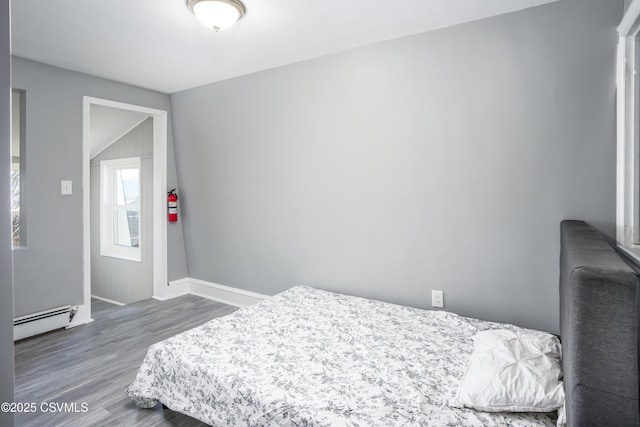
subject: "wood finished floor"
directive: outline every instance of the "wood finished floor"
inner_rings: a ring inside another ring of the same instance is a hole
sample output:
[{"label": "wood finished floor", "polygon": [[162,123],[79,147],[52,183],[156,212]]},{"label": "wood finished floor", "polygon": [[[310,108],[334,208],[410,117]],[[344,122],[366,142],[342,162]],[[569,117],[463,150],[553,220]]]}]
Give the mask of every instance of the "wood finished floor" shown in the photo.
[{"label": "wood finished floor", "polygon": [[92,312],[95,322],[67,330],[60,330],[20,341],[15,344],[15,402],[34,403],[39,407],[42,402],[77,402],[78,406],[83,402],[88,403],[88,411],[84,413],[45,413],[41,412],[16,414],[15,426],[183,426],[188,427],[205,425],[194,419],[158,406],[152,409],[139,409],[125,394],[125,388],[132,382],[148,348],[152,344],[213,319],[234,312],[236,308],[192,295],[188,295],[163,302],[151,299],[121,307],[97,300],[92,300]]}]

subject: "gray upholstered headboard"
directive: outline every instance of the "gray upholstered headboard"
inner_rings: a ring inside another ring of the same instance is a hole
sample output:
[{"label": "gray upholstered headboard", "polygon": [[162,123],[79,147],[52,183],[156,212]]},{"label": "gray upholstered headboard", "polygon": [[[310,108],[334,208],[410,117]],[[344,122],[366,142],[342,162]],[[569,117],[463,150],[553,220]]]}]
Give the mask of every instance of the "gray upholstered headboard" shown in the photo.
[{"label": "gray upholstered headboard", "polygon": [[639,280],[638,275],[598,233],[584,222],[571,220],[561,222],[560,299],[560,323],[563,352],[563,365],[566,396],[567,420],[569,426],[640,426],[638,378],[638,310]]}]

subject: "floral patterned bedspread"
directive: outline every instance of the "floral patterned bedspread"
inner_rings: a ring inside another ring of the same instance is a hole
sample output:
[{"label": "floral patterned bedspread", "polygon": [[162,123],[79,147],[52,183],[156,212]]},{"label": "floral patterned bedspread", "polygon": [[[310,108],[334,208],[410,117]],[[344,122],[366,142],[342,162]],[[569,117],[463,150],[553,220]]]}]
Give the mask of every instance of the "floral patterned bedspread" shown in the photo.
[{"label": "floral patterned bedspread", "polygon": [[487,413],[450,406],[473,349],[473,336],[480,330],[503,328],[518,330],[516,326],[479,321],[442,311],[421,310],[377,301],[331,293],[304,286],[297,286],[251,307],[245,308],[151,346],[134,381],[126,391],[139,407],[152,407],[161,402],[171,409],[191,416],[214,426],[508,426],[555,426],[556,414],[539,414]]}]

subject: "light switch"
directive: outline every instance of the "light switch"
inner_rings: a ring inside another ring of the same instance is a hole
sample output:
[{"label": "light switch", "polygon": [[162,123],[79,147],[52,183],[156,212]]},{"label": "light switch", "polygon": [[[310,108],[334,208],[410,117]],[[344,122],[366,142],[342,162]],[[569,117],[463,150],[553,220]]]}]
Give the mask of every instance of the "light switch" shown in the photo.
[{"label": "light switch", "polygon": [[62,180],[61,183],[61,195],[72,195],[72,181],[70,180]]}]

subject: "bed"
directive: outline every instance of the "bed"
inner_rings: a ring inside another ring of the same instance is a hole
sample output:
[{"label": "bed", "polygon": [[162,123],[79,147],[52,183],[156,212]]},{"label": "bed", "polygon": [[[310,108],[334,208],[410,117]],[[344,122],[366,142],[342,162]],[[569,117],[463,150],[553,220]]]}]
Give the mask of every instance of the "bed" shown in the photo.
[{"label": "bed", "polygon": [[[328,292],[304,286],[297,286],[269,299],[151,346],[127,394],[141,407],[153,407],[159,403],[214,426],[425,426],[551,426],[557,423],[557,412],[548,408],[543,412],[492,412],[465,407],[459,403],[461,385],[469,376],[471,363],[478,350],[479,335],[497,332],[511,336],[540,338],[546,343],[545,351],[556,347],[550,335],[513,326],[468,318],[444,311],[423,310]],[[573,327],[583,328],[584,324],[577,320],[574,304],[582,304],[565,287],[575,284],[576,278],[563,267],[576,262],[576,252],[562,249],[561,305],[567,313],[563,318],[563,334]],[[583,410],[583,394],[567,391],[567,413],[569,425],[585,425],[575,413]],[[583,388],[583,374],[574,367],[585,362],[565,354],[563,367],[571,373],[570,390]],[[563,223],[563,244],[574,245],[575,233],[565,239],[565,234],[577,224]],[[571,336],[570,351],[583,350],[579,332]],[[560,383],[554,386],[555,394],[564,396],[564,386]],[[628,421],[626,410],[620,419]],[[637,426],[637,392],[635,420]]]}]

